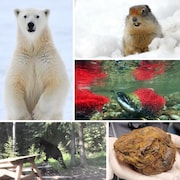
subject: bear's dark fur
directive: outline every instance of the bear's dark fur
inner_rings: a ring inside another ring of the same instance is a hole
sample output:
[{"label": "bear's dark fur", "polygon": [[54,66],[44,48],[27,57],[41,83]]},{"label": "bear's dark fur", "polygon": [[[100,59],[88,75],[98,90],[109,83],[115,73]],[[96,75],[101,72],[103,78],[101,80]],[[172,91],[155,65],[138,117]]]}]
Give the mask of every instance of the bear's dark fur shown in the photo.
[{"label": "bear's dark fur", "polygon": [[42,148],[46,155],[46,160],[44,161],[47,161],[50,157],[57,160],[62,166],[65,170],[66,169],[66,165],[65,165],[61,151],[53,144],[43,139],[40,139],[40,147]]}]

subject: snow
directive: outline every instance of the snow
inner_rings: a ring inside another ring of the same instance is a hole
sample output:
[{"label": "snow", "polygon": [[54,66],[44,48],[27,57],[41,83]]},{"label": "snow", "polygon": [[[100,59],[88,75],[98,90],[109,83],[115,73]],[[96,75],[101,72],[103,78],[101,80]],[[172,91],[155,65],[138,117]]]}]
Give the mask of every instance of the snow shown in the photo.
[{"label": "snow", "polygon": [[[0,67],[0,119],[6,120],[6,113],[4,105],[4,83],[5,75],[10,64],[12,55],[16,45],[16,19],[14,13],[13,14],[14,9],[18,8],[20,9],[27,8],[46,9],[50,9],[49,25],[50,27],[54,42],[66,66],[67,71],[69,76],[70,82],[73,82],[73,64],[72,41],[72,11],[72,0],[53,0],[53,2],[46,0],[33,0],[29,1],[21,0],[7,0],[1,1],[0,10]],[[73,93],[72,95],[73,89],[73,84],[71,87],[66,104],[64,110],[64,120],[73,120]]]},{"label": "snow", "polygon": [[140,4],[145,4],[149,5],[149,6],[161,25],[164,37],[160,39],[157,38],[153,40],[149,47],[150,51],[145,53],[137,54],[128,56],[125,58],[137,59],[146,58],[150,59],[159,58],[180,58],[180,5],[179,0],[157,0],[159,1],[151,0],[153,1],[145,0],[137,0],[135,1],[129,0],[76,0],[75,7],[75,58],[99,58],[103,59],[112,58],[122,58],[122,41],[123,33],[125,22],[125,18],[128,13],[129,7]]}]

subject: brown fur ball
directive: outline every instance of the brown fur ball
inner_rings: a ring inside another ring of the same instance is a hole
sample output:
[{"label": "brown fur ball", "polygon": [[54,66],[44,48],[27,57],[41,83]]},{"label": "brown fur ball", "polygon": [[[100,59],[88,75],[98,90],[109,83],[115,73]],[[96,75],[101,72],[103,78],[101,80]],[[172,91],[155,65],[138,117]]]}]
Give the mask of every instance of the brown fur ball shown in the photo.
[{"label": "brown fur ball", "polygon": [[129,164],[137,171],[143,174],[148,175],[152,175],[161,173],[167,171],[171,169],[175,161],[176,149],[174,145],[171,140],[171,137],[167,133],[160,129],[156,127],[153,127],[149,126],[147,127],[135,130],[118,138],[114,145],[114,149],[118,160]]}]

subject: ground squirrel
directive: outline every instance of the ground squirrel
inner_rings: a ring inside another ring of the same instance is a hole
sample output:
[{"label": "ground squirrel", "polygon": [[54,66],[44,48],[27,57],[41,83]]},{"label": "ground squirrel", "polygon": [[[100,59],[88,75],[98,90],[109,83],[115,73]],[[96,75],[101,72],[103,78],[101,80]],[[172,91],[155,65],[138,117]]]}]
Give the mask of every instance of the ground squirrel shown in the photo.
[{"label": "ground squirrel", "polygon": [[155,37],[162,37],[161,28],[157,20],[153,14],[152,14],[151,10],[148,5],[136,5],[138,6],[134,6],[129,9],[129,14],[126,18],[125,28],[124,32],[123,43],[123,52],[125,56],[132,54],[144,52],[148,51],[148,46]]}]

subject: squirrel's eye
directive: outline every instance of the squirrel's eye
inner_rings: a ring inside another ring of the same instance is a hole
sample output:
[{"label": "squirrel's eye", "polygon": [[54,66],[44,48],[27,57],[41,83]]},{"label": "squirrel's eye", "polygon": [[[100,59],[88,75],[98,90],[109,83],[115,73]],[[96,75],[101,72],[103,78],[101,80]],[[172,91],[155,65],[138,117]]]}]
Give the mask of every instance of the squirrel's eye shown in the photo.
[{"label": "squirrel's eye", "polygon": [[25,20],[27,17],[27,15],[24,15]]},{"label": "squirrel's eye", "polygon": [[146,16],[147,14],[147,13],[146,9],[142,9],[141,12],[142,15]]}]

